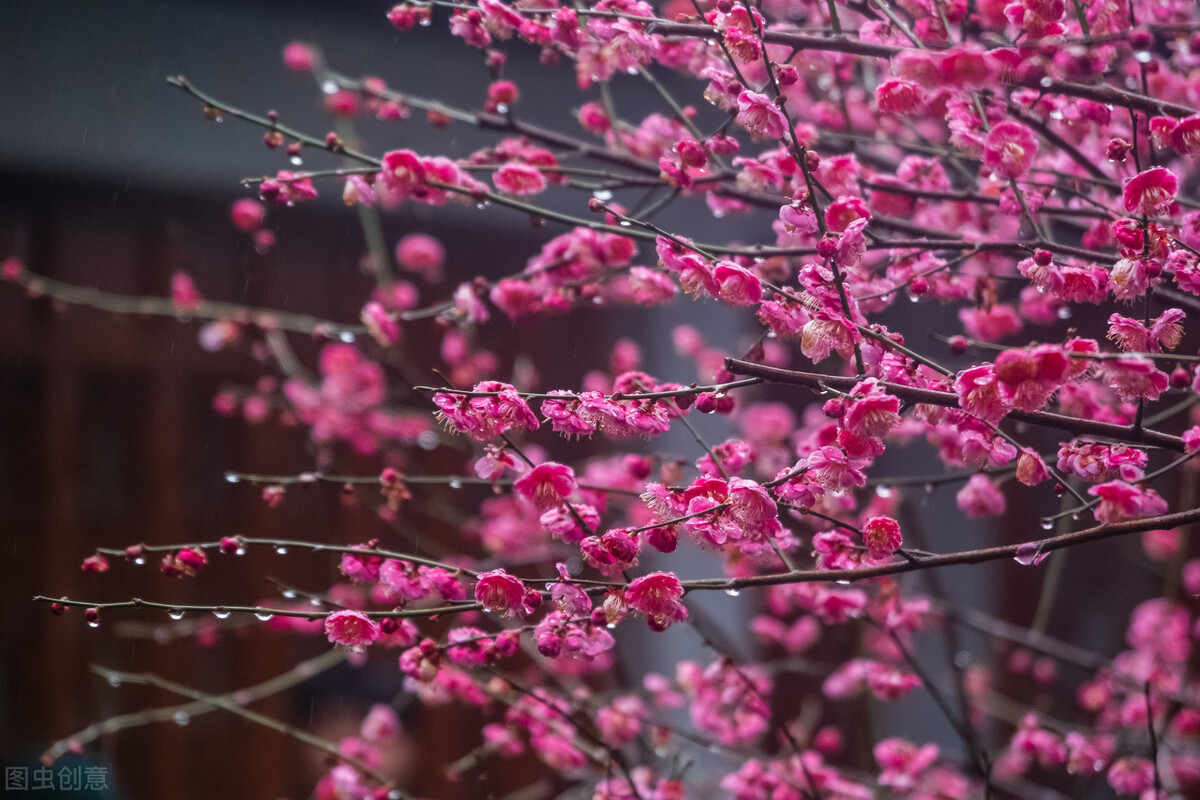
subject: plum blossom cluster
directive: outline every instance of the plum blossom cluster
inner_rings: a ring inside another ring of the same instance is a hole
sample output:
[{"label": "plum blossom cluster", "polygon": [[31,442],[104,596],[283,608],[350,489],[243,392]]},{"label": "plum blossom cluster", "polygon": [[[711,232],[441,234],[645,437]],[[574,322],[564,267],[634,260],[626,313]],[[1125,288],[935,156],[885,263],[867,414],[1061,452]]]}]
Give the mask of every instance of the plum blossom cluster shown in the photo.
[{"label": "plum blossom cluster", "polygon": [[[1200,18],[1185,0],[945,2],[820,0],[540,3],[479,0],[447,4],[399,3],[386,20],[409,37],[438,22],[489,77],[464,108],[329,70],[312,47],[289,45],[284,63],[318,78],[331,116],[394,125],[475,126],[492,139],[474,151],[424,155],[403,147],[372,155],[338,134],[301,136],[266,117],[265,146],[294,157],[302,146],[360,162],[353,170],[271,172],[233,212],[233,225],[269,247],[264,217],[313,198],[327,178],[362,212],[459,203],[548,229],[537,252],[513,265],[464,264],[455,243],[412,229],[380,255],[353,335],[319,348],[314,379],[273,347],[260,354],[280,374],[218,397],[219,410],[302,427],[319,463],[307,484],[370,459],[381,535],[365,544],[333,545],[341,574],[308,600],[248,607],[276,629],[325,639],[354,662],[387,659],[399,690],[426,704],[462,704],[484,719],[470,755],[447,766],[453,779],[494,759],[537,758],[555,787],[599,800],[914,798],[921,800],[1087,793],[1103,783],[1119,795],[1159,800],[1200,794],[1199,564],[1186,540],[1196,521],[1200,411],[1194,317],[1200,314]],[[374,708],[322,778],[317,796],[364,800],[400,789],[379,770],[378,744],[398,734],[395,716]],[[110,554],[193,578],[254,540],[222,534],[220,543],[150,544],[88,556],[84,573],[111,573]],[[908,575],[948,566],[993,572],[978,585],[1044,585],[1015,613],[1036,631],[961,605],[961,585]],[[567,65],[582,93],[554,130],[525,116],[542,91],[508,63],[523,43],[546,65]],[[1102,653],[1051,636],[1058,610],[1035,602],[1069,593],[1103,604],[1104,623],[1129,616]],[[639,317],[580,381],[564,342],[541,334],[566,316],[581,344],[599,347],[614,304]],[[944,717],[955,738],[904,728],[859,741],[876,704],[921,702]],[[174,315],[208,315],[203,342],[232,345],[244,327],[178,275],[166,306]],[[1131,594],[1098,591],[1068,549],[1079,545],[1110,561]],[[3,263],[2,279],[69,303],[96,300],[35,277],[16,260]],[[634,115],[618,88],[644,81],[663,107]],[[263,482],[269,507],[291,503],[284,481]],[[944,680],[929,679],[934,650],[954,660]],[[433,361],[442,385],[407,388]],[[722,628],[708,606],[729,605],[738,623]],[[95,627],[106,604],[86,603],[85,619]],[[684,324],[655,310],[677,300]],[[60,614],[83,601],[49,597]]]}]

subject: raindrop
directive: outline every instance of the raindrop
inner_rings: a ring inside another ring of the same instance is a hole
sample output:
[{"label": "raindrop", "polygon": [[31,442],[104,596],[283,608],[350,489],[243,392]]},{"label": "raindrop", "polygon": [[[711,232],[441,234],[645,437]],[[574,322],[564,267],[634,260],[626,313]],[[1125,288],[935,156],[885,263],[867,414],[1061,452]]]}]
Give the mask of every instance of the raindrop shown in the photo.
[{"label": "raindrop", "polygon": [[246,548],[239,545],[235,551],[235,555],[240,556],[246,554]]},{"label": "raindrop", "polygon": [[615,629],[618,625],[614,622],[609,622],[611,623],[607,623],[606,628],[612,630],[610,629]]},{"label": "raindrop", "polygon": [[111,687],[116,688],[120,687],[122,683],[122,679],[117,674],[113,674],[108,677],[108,682]]},{"label": "raindrop", "polygon": [[288,551],[286,546],[279,545],[275,547],[276,553],[280,555],[286,555]]},{"label": "raindrop", "polygon": [[255,611],[255,617],[261,621],[267,621],[273,618],[274,614],[261,607],[257,607]]},{"label": "raindrop", "polygon": [[1039,564],[1045,558],[1047,554],[1041,552],[1041,542],[1027,542],[1018,547],[1014,560],[1020,564],[1026,566]]},{"label": "raindrop", "polygon": [[923,488],[926,494],[931,494],[934,490],[934,485],[931,483],[925,483]]},{"label": "raindrop", "polygon": [[417,443],[420,448],[427,451],[435,449],[438,445],[438,435],[432,431],[424,431],[417,437]]},{"label": "raindrop", "polygon": [[1039,84],[1042,88],[1050,88],[1053,84],[1053,80],[1050,76],[1046,76],[1040,79]]},{"label": "raindrop", "polygon": [[911,303],[917,303],[920,299],[919,295],[909,293],[908,298]]},{"label": "raindrop", "polygon": [[632,75],[638,75],[638,68],[635,66],[631,66],[626,69],[627,74]]},{"label": "raindrop", "polygon": [[294,166],[302,166],[304,160],[299,156],[291,156],[288,161]]},{"label": "raindrop", "polygon": [[357,339],[354,333],[350,331],[343,331],[338,336],[339,340],[343,342],[348,344],[352,343]]},{"label": "raindrop", "polygon": [[501,114],[506,114],[509,110],[509,106],[503,103],[499,103],[496,107],[496,111]]},{"label": "raindrop", "polygon": [[190,715],[183,711],[178,711],[173,716],[173,721],[178,725],[182,727],[188,725],[190,721]]},{"label": "raindrop", "polygon": [[139,556],[134,558],[134,564],[140,566],[146,564],[146,560],[143,556]]},{"label": "raindrop", "polygon": [[1071,515],[1072,520],[1077,522],[1082,519],[1082,512],[1076,512]]},{"label": "raindrop", "polygon": [[957,653],[954,658],[954,664],[959,669],[966,669],[970,664],[972,659],[971,654],[967,651],[964,650]]},{"label": "raindrop", "polygon": [[852,581],[845,579],[840,579],[842,580],[837,580],[836,583],[840,585],[851,585]]},{"label": "raindrop", "polygon": [[448,483],[449,488],[457,490],[462,488],[463,484],[461,480],[454,478],[456,479],[451,479]]},{"label": "raindrop", "polygon": [[309,600],[309,604],[315,607],[318,607],[322,605],[322,600],[318,597],[311,597]]},{"label": "raindrop", "polygon": [[1071,318],[1073,314],[1072,309],[1068,306],[1062,306],[1057,310],[1056,314],[1058,318],[1062,320],[1066,320]]},{"label": "raindrop", "polygon": [[338,87],[335,81],[329,80],[322,81],[321,88],[325,94],[333,94],[338,91]]},{"label": "raindrop", "polygon": [[1144,64],[1149,63],[1152,59],[1152,54],[1147,51],[1139,51],[1135,53],[1135,58],[1139,63]]},{"label": "raindrop", "polygon": [[597,200],[603,202],[607,202],[613,198],[613,192],[606,190],[600,189],[595,191],[594,191],[592,196]]},{"label": "raindrop", "polygon": [[180,609],[170,609],[168,612],[168,616],[172,619],[177,621],[182,619],[186,613]]},{"label": "raindrop", "polygon": [[229,610],[223,607],[217,607],[212,612],[215,617],[222,620],[229,618],[231,614]]},{"label": "raindrop", "polygon": [[[419,26],[424,27],[429,27],[431,24],[431,17],[427,16],[422,16],[418,22]],[[398,792],[394,793],[399,796]],[[389,793],[389,797],[391,796]]]},{"label": "raindrop", "polygon": [[486,209],[490,205],[489,201],[484,200],[476,203],[476,208],[480,210]]},{"label": "raindrop", "polygon": [[887,498],[892,496],[893,492],[892,488],[885,486],[881,485],[876,487],[875,492],[876,495],[881,498]]},{"label": "raindrop", "polygon": [[1040,525],[1042,529],[1047,531],[1052,529],[1054,525],[1054,521],[1050,518],[1044,518],[1040,520]]},{"label": "raindrop", "polygon": [[227,471],[224,476],[226,482],[233,484],[239,483],[241,479],[237,474],[231,471]]},{"label": "raindrop", "polygon": [[283,598],[288,599],[296,599],[297,595],[296,591],[292,589],[286,589],[281,592]]},{"label": "raindrop", "polygon": [[620,220],[618,224],[619,224],[620,227],[630,227],[632,223],[628,220]]},{"label": "raindrop", "polygon": [[735,588],[730,588],[725,590],[725,594],[730,597],[738,597],[740,594],[740,590]]}]

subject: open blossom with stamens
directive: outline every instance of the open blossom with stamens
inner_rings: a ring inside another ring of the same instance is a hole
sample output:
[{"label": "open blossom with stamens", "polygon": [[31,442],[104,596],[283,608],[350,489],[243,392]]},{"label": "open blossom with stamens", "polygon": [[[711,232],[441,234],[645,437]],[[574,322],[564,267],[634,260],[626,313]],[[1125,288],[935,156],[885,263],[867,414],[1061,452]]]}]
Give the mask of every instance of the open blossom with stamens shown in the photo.
[{"label": "open blossom with stamens", "polygon": [[884,436],[900,422],[898,398],[887,393],[875,379],[869,379],[856,385],[851,391],[845,413],[842,419],[843,426],[858,437],[869,438],[880,438]]},{"label": "open blossom with stamens", "polygon": [[1023,177],[1029,172],[1038,153],[1037,139],[1029,128],[1019,123],[1008,120],[993,126],[984,143],[983,159],[985,167],[1003,179],[1018,179]]},{"label": "open blossom with stamens", "polygon": [[1172,351],[1179,345],[1184,333],[1180,324],[1185,315],[1182,309],[1172,308],[1165,311],[1151,323],[1147,325],[1137,320],[1115,313],[1111,315],[1108,321],[1109,327],[1108,338],[1124,351],[1153,352]]},{"label": "open blossom with stamens", "polygon": [[1138,214],[1153,215],[1166,211],[1175,198],[1178,188],[1178,179],[1174,173],[1163,167],[1154,167],[1140,173],[1129,180],[1125,185],[1123,192],[1123,198],[1126,211]]},{"label": "open blossom with stamens", "polygon": [[786,116],[767,96],[756,92],[745,90],[740,93],[737,100],[738,106],[737,121],[756,139],[778,139],[784,136],[788,128]]},{"label": "open blossom with stamens", "polygon": [[1096,367],[1097,377],[1111,387],[1122,400],[1132,402],[1141,398],[1154,400],[1169,387],[1169,376],[1157,368],[1151,359],[1133,356],[1127,356],[1113,359],[1103,359]]},{"label": "open blossom with stamens", "polygon": [[960,407],[968,413],[986,422],[996,423],[1010,411],[1011,407],[1002,394],[995,366],[988,364],[984,364],[966,369],[958,375],[954,383],[954,388],[958,396]]},{"label": "open blossom with stamens", "polygon": [[380,635],[379,626],[363,613],[352,610],[340,610],[332,613],[326,619],[324,625],[326,635],[332,643],[345,646],[356,652],[362,652],[366,646],[376,641]]},{"label": "open blossom with stamens", "polygon": [[625,604],[646,616],[648,624],[653,630],[660,631],[664,630],[672,624],[688,618],[688,610],[681,602],[683,588],[679,580],[673,573],[655,572],[633,580],[624,591]]},{"label": "open blossom with stamens", "polygon": [[882,560],[890,557],[898,550],[902,542],[900,526],[893,518],[885,516],[879,516],[870,518],[862,527],[862,539],[870,558],[874,560]]},{"label": "open blossom with stamens", "polygon": [[866,476],[841,448],[833,446],[822,446],[808,455],[807,463],[814,481],[827,490],[836,492],[853,487],[865,486]]}]

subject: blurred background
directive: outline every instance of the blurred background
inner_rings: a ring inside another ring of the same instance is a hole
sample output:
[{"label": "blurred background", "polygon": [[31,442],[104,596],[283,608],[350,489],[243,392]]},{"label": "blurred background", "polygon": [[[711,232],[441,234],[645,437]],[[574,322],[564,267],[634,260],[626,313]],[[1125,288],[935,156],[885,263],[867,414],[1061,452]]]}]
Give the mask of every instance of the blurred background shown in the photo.
[{"label": "blurred background", "polygon": [[[111,685],[87,670],[90,664],[151,672],[207,692],[223,692],[265,680],[329,649],[323,638],[216,625],[188,617],[191,627],[170,626],[165,614],[106,612],[99,630],[87,628],[77,608],[60,619],[28,599],[35,594],[109,600],[141,596],[173,603],[252,603],[279,595],[268,575],[311,589],[324,588],[337,574],[330,558],[252,553],[234,563],[215,561],[200,580],[175,580],[119,561],[103,576],[83,574],[77,565],[95,547],[211,540],[234,533],[356,543],[389,533],[365,503],[347,505],[333,486],[292,491],[281,508],[267,509],[256,490],[224,481],[225,470],[288,474],[312,468],[314,460],[302,431],[215,415],[211,400],[222,388],[254,385],[264,369],[245,351],[205,352],[197,343],[198,325],[168,319],[120,316],[32,299],[12,285],[0,285],[0,523],[7,542],[0,550],[0,753],[5,767],[34,767],[49,744],[115,714],[176,702],[161,690]],[[0,46],[7,73],[0,86],[0,259],[15,254],[32,272],[109,292],[167,297],[174,271],[187,270],[204,296],[353,323],[374,281],[359,265],[366,246],[357,218],[332,190],[314,204],[268,211],[277,244],[264,255],[228,221],[231,202],[253,194],[239,180],[288,168],[283,155],[263,148],[261,130],[232,121],[206,122],[197,103],[164,81],[179,74],[215,96],[253,112],[277,109],[285,123],[321,136],[331,125],[311,76],[285,70],[279,53],[293,39],[317,44],[333,67],[349,75],[381,75],[396,89],[479,108],[490,80],[479,55],[448,36],[442,16],[427,30],[398,34],[383,19],[389,3],[315,0],[60,0],[52,4],[1,0]],[[103,737],[54,766],[104,768],[108,786],[94,796],[131,798],[306,797],[324,766],[320,757],[280,734],[218,712]],[[646,370],[664,380],[692,381],[694,369],[670,350],[670,330],[681,321],[698,322],[711,343],[734,351],[743,340],[742,317],[685,301],[665,313],[596,309],[570,321],[493,322],[489,346],[510,361],[518,350],[531,355],[556,388],[578,386],[588,368],[603,365],[615,340],[628,335],[642,345]],[[536,230],[518,213],[408,206],[382,219],[387,245],[415,230],[440,237],[448,250],[448,282],[511,273],[558,229]],[[476,745],[480,720],[468,711],[404,714],[410,732],[388,765],[418,797],[501,797],[531,780],[529,763],[450,783],[438,768]],[[384,701],[407,710],[391,655],[360,668],[340,667],[290,692],[255,704],[255,709],[335,739],[351,734],[367,706]],[[1103,584],[1139,592],[1154,573],[1105,566],[1146,562],[1135,542],[1111,543],[1105,557],[1072,557],[1071,582],[1060,591],[1048,629],[1105,652],[1120,646],[1121,627],[1095,613],[1097,598],[1067,588]],[[1011,564],[946,573],[944,590],[959,601],[1028,625],[1037,611],[1041,573]],[[979,546],[1033,537],[1041,508],[1012,509],[1003,529],[960,525],[952,487],[913,493],[912,519],[925,522],[930,550]],[[526,91],[524,118],[573,132],[573,111],[582,101],[569,65],[540,69],[530,49],[510,45],[511,75]],[[416,115],[401,125],[367,122],[359,129],[370,152],[409,146],[418,152],[463,155],[495,139],[459,125],[435,130]],[[664,213],[663,225],[710,239],[768,240],[769,220],[715,220],[694,206]],[[636,675],[652,667],[668,670],[677,652],[700,652],[695,640],[651,636],[629,631],[620,668]],[[885,709],[851,708],[883,725],[902,717],[910,735],[957,744],[929,700],[915,697]],[[961,668],[997,655],[965,633],[960,654],[932,644],[921,651],[933,675],[948,681],[955,655]],[[744,610],[718,596],[700,601],[745,648]],[[910,475],[932,465],[919,445],[879,462],[881,474]],[[658,106],[646,86],[622,77],[617,88],[630,119]],[[821,678],[792,680],[780,690],[783,705],[794,709]],[[343,453],[345,468],[369,475],[379,462]],[[313,369],[318,345],[291,337],[301,361]],[[931,329],[954,330],[950,312],[922,320]],[[449,527],[431,518],[430,536],[454,536]],[[694,459],[686,438],[665,445]],[[868,759],[870,740],[849,743]],[[337,165],[314,158],[305,168]]]}]

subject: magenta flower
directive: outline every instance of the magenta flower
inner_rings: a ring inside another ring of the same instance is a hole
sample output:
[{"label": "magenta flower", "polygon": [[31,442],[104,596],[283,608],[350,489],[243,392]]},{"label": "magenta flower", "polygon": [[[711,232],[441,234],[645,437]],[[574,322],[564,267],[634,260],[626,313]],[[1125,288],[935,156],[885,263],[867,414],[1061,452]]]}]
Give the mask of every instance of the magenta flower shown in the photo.
[{"label": "magenta flower", "polygon": [[738,107],[737,120],[755,139],[781,139],[787,131],[787,119],[780,109],[766,95],[745,90],[738,95],[737,102]]},{"label": "magenta flower", "polygon": [[514,483],[514,489],[521,495],[532,501],[538,509],[547,509],[562,504],[575,491],[576,483],[574,471],[568,466],[554,462],[546,462],[535,467],[527,474],[523,476]]},{"label": "magenta flower", "polygon": [[902,540],[900,526],[895,519],[885,516],[877,516],[870,519],[863,525],[861,531],[863,543],[867,549],[868,555],[872,560],[882,560],[891,557],[900,547]]},{"label": "magenta flower", "polygon": [[718,263],[713,271],[713,276],[719,287],[719,296],[731,305],[742,306],[754,305],[762,300],[762,287],[760,279],[748,270],[732,262],[723,261]]},{"label": "magenta flower", "polygon": [[1032,131],[1025,126],[1013,121],[1005,121],[994,125],[984,141],[983,159],[985,167],[1001,178],[1010,180],[1022,178],[1029,172],[1038,153],[1038,142]]},{"label": "magenta flower", "polygon": [[1006,504],[1003,495],[995,485],[983,474],[976,474],[971,477],[966,485],[958,493],[956,499],[958,507],[968,516],[976,518],[1001,515],[1005,510]]},{"label": "magenta flower", "polygon": [[925,102],[924,93],[918,83],[900,78],[893,78],[885,81],[878,86],[875,91],[875,98],[876,104],[880,111],[900,115],[916,115],[922,110]]},{"label": "magenta flower", "polygon": [[996,369],[993,365],[983,364],[963,371],[957,376],[954,385],[962,410],[986,422],[996,423],[1012,409],[1001,394],[999,381],[996,374]]},{"label": "magenta flower", "polygon": [[478,576],[474,594],[475,599],[486,611],[507,617],[526,616],[533,610],[528,601],[526,588],[522,581],[501,569],[482,573]]},{"label": "magenta flower", "polygon": [[1107,776],[1107,780],[1111,788],[1120,795],[1139,795],[1152,789],[1154,785],[1154,766],[1148,759],[1137,757],[1125,757],[1117,760],[1109,769]]},{"label": "magenta flower", "polygon": [[526,164],[516,163],[510,163],[502,166],[493,174],[493,182],[498,190],[512,195],[530,195],[539,194],[547,188],[547,181],[545,175],[535,167]]},{"label": "magenta flower", "polygon": [[1124,206],[1127,212],[1147,215],[1153,215],[1166,211],[1175,198],[1178,190],[1178,179],[1174,173],[1163,167],[1154,167],[1140,173],[1129,180],[1125,185],[1123,193]]},{"label": "magenta flower", "polygon": [[327,616],[324,625],[325,632],[330,642],[348,647],[355,652],[361,652],[380,637],[379,626],[362,612],[351,610],[338,610]]},{"label": "magenta flower", "polygon": [[444,247],[438,239],[426,234],[415,233],[404,236],[396,245],[395,250],[396,260],[404,269],[418,273],[428,281],[433,282],[440,280],[441,269],[446,256]]},{"label": "magenta flower", "polygon": [[856,436],[866,438],[880,438],[884,436],[900,422],[899,407],[899,400],[882,389],[874,379],[869,379],[853,387],[842,421],[843,426]]},{"label": "magenta flower", "polygon": [[678,578],[673,573],[655,572],[650,574],[634,579],[624,591],[625,604],[646,616],[649,626],[656,631],[663,631],[673,623],[688,619],[688,610],[682,603],[683,588]]},{"label": "magenta flower", "polygon": [[1112,523],[1165,514],[1167,509],[1166,501],[1153,489],[1139,487],[1120,480],[1115,480],[1089,487],[1088,494],[1098,497],[1100,501],[1093,511],[1094,518],[1100,523]]}]

